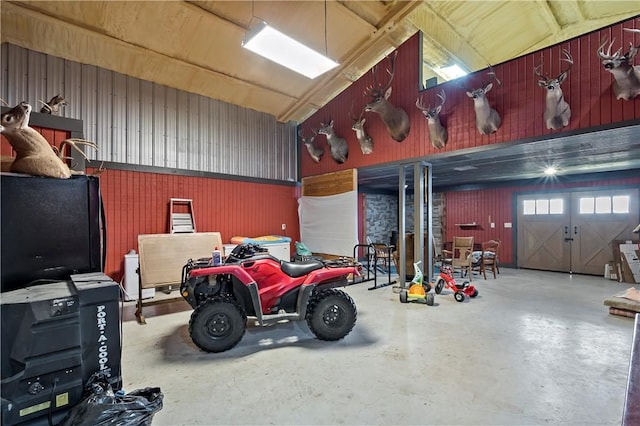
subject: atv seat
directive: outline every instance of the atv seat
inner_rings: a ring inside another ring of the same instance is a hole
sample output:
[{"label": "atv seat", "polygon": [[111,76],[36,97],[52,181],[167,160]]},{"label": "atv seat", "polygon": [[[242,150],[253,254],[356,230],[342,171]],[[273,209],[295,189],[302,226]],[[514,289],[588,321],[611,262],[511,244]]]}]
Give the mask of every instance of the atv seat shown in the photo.
[{"label": "atv seat", "polygon": [[324,263],[322,261],[314,260],[306,260],[308,261],[296,262],[291,262],[281,261],[281,270],[286,274],[294,278],[300,277],[305,275],[315,270],[320,269],[324,267]]}]

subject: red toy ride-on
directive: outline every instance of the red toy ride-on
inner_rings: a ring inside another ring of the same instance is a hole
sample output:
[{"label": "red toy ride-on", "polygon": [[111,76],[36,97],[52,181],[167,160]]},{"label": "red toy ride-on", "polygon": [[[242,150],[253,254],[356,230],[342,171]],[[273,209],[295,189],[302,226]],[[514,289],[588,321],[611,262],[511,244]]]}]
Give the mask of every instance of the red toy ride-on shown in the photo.
[{"label": "red toy ride-on", "polygon": [[464,302],[465,296],[472,297],[476,297],[478,294],[478,290],[466,280],[461,284],[457,284],[453,276],[453,271],[450,265],[443,265],[440,269],[440,273],[435,282],[435,293],[440,294],[445,287],[453,291],[455,300],[459,302]]},{"label": "red toy ride-on", "polygon": [[297,320],[306,319],[308,326],[318,339],[332,341],[344,338],[354,327],[357,315],[356,307],[350,295],[335,287],[347,286],[349,275],[359,276],[359,266],[346,259],[330,261],[311,260],[300,262],[282,262],[269,254],[266,249],[254,244],[241,244],[235,248],[222,265],[212,266],[209,259],[190,260],[183,268],[180,293],[194,309],[189,324],[189,333],[194,343],[205,352],[221,352],[233,348],[241,339],[245,332],[248,316],[255,317],[261,326],[283,320]]}]

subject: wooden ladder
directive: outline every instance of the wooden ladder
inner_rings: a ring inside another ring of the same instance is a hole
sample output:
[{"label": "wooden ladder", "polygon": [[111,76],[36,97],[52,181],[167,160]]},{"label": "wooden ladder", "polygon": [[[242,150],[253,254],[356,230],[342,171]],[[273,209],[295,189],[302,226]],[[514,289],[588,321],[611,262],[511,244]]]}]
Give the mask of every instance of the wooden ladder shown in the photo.
[{"label": "wooden ladder", "polygon": [[[193,211],[193,204],[192,199],[188,199],[170,198],[170,234],[179,233],[196,233],[196,226]],[[188,212],[184,213],[184,208],[180,209],[182,212],[175,212],[177,206],[185,206]]]}]

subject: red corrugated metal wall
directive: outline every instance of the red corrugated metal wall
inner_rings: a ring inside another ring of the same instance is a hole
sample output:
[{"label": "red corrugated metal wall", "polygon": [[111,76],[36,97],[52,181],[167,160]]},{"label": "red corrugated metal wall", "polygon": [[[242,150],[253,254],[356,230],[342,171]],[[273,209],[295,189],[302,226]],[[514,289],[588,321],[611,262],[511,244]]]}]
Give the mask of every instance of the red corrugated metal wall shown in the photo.
[{"label": "red corrugated metal wall", "polygon": [[[124,255],[132,249],[137,250],[137,234],[168,233],[169,198],[184,198],[193,200],[195,222],[198,232],[220,231],[224,243],[228,243],[233,236],[243,236],[282,235],[290,237],[294,240],[299,239],[299,230],[297,210],[299,187],[173,175],[114,170],[108,170],[100,175],[100,186],[106,213],[107,237],[107,252],[105,273],[118,282],[122,277]],[[286,230],[281,229],[281,224],[286,224]]]},{"label": "red corrugated metal wall", "polygon": [[[62,130],[48,129],[35,126],[31,126],[36,130],[41,133],[44,137],[49,143],[58,147],[62,141],[70,137],[70,133],[66,130]],[[12,147],[3,135],[1,139],[0,150],[0,154],[4,156],[15,156]]]},{"label": "red corrugated metal wall", "polygon": [[[640,27],[634,19],[612,27],[494,67],[503,85],[492,89],[489,95],[490,102],[501,113],[503,124],[496,134],[482,136],[476,130],[472,102],[455,83],[447,83],[438,87],[446,90],[448,99],[441,116],[449,131],[449,144],[439,152],[429,144],[427,122],[414,104],[418,95],[419,35],[415,36],[399,47],[390,102],[407,110],[411,123],[411,130],[407,139],[399,144],[391,139],[378,115],[366,112],[366,130],[374,139],[375,146],[373,154],[363,156],[351,127],[349,112],[357,113],[369,99],[362,94],[372,82],[371,72],[366,74],[303,124],[307,134],[322,121],[332,118],[337,133],[347,139],[350,149],[349,160],[341,166],[334,162],[327,151],[321,163],[315,164],[305,152],[300,162],[303,177],[363,166],[419,157],[483,145],[524,139],[559,132],[546,130],[543,122],[544,90],[538,87],[532,70],[542,57],[545,64],[544,73],[557,76],[564,63],[560,61],[561,48],[571,50],[575,63],[568,79],[562,87],[572,109],[572,118],[567,130],[603,125],[640,117],[640,99],[628,102],[615,100],[611,88],[611,75],[604,71],[595,53],[602,37],[617,38],[616,46],[627,47],[634,34],[623,31],[622,27]],[[168,225],[168,202],[171,197],[193,199],[198,231],[220,231],[225,242],[238,233],[250,236],[282,234],[299,239],[297,208],[298,188],[294,187],[127,171],[107,170],[100,178],[106,208],[108,233],[106,273],[116,280],[121,279],[123,255],[133,248],[137,249],[137,234],[166,233]],[[490,219],[498,224],[513,221],[511,199],[516,188],[447,193],[447,230],[451,224]],[[510,256],[513,229],[496,228],[496,236],[485,230],[477,238],[497,237],[505,242],[504,256]],[[66,131],[40,129],[46,139],[57,145],[69,135]],[[467,77],[465,86],[477,86],[487,77],[484,72]],[[435,102],[435,89],[423,92],[424,103]],[[2,155],[10,155],[11,148],[6,141],[2,143]],[[324,136],[318,136],[316,142],[327,149]],[[281,231],[281,223],[287,224],[287,231]],[[503,256],[503,262],[509,263],[511,258]],[[386,67],[388,63],[384,59],[379,66]],[[385,74],[382,69],[379,73],[381,80]],[[466,217],[473,212],[474,218]]]},{"label": "red corrugated metal wall", "polygon": [[[508,142],[619,122],[640,117],[640,98],[630,101],[616,100],[611,89],[612,75],[604,70],[596,52],[602,37],[615,38],[614,50],[621,46],[625,51],[634,39],[633,33],[621,30],[623,27],[640,29],[640,21],[630,20],[622,23],[502,64],[493,66],[502,83],[500,88],[496,84],[488,94],[489,101],[502,117],[502,127],[493,135],[480,135],[475,126],[475,115],[472,101],[457,84],[476,88],[488,79],[486,72],[472,74],[463,80],[446,83],[421,93],[425,104],[437,102],[436,94],[442,87],[448,97],[440,117],[449,131],[449,142],[443,150],[437,150],[430,145],[426,119],[414,105],[418,96],[419,34],[415,35],[397,49],[398,53],[390,103],[407,110],[411,124],[409,136],[400,144],[390,138],[378,114],[370,112],[366,114],[365,130],[374,138],[374,153],[367,155],[361,153],[355,134],[351,129],[350,110],[357,114],[370,98],[362,96],[367,86],[374,82],[370,71],[302,124],[305,134],[312,134],[310,129],[319,127],[320,122],[333,119],[336,133],[347,140],[349,147],[349,159],[340,166],[329,156],[325,136],[317,136],[315,143],[325,148],[325,155],[320,163],[314,163],[305,152],[302,157],[301,168],[303,177],[376,164],[408,159],[496,143]],[[569,126],[560,130],[547,130],[544,121],[545,90],[539,87],[532,69],[543,59],[543,73],[555,77],[567,66],[561,59],[561,49],[568,49],[574,57],[574,65],[562,87],[565,97],[573,110]],[[379,79],[385,79],[384,69],[389,63],[384,59],[380,64]]]},{"label": "red corrugated metal wall", "polygon": [[[124,255],[132,249],[137,250],[137,234],[168,233],[169,198],[188,198],[193,200],[196,225],[199,232],[220,231],[224,242],[229,242],[230,238],[237,235],[253,237],[272,234],[288,236],[295,240],[299,239],[299,228],[297,210],[298,187],[172,175],[114,170],[107,170],[99,176],[106,216],[107,238],[105,273],[118,282],[122,277]],[[49,142],[57,146],[70,135],[67,131],[40,128],[34,126]],[[2,137],[1,149],[2,155],[14,155],[10,144]],[[286,224],[286,230],[281,229],[281,224]],[[88,169],[89,174],[96,169]]]},{"label": "red corrugated metal wall", "polygon": [[[553,191],[574,188],[582,188],[603,187],[623,185],[640,186],[640,177],[623,179],[613,179],[565,184],[560,183],[549,185],[508,187],[478,190],[448,192],[445,196],[446,227],[447,232],[443,237],[443,241],[450,241],[453,236],[474,236],[476,243],[493,239],[500,239],[502,243],[500,251],[501,263],[506,264],[511,264],[515,262],[515,255],[513,243],[516,229],[514,205],[514,199],[517,193],[535,191]],[[470,223],[474,222],[482,226],[484,230],[462,230],[455,224]],[[504,228],[504,223],[512,223],[513,228]],[[492,221],[497,225],[494,229],[489,228]]]}]

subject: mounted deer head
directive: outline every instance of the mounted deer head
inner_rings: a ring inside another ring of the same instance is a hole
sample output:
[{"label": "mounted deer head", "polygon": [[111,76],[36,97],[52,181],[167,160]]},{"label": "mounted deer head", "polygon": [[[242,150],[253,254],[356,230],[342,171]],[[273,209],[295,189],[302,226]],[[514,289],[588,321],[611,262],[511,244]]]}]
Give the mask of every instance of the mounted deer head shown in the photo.
[{"label": "mounted deer head", "polygon": [[366,155],[373,153],[373,140],[366,132],[364,128],[365,118],[363,118],[364,108],[360,113],[359,117],[355,118],[350,111],[349,115],[352,121],[352,130],[354,130],[359,143],[361,148],[362,153]]},{"label": "mounted deer head", "polygon": [[38,100],[43,106],[40,111],[41,113],[58,115],[61,111],[62,107],[67,105],[67,102],[61,94],[57,94],[48,101],[50,102],[45,102]]},{"label": "mounted deer head", "polygon": [[536,76],[541,77],[538,81],[538,85],[547,89],[546,94],[546,102],[544,116],[547,129],[558,129],[568,125],[571,114],[571,110],[569,104],[565,101],[561,87],[562,82],[566,79],[573,64],[573,59],[571,55],[567,50],[563,50],[564,58],[560,59],[570,65],[556,77],[552,79],[547,76],[540,74],[540,70],[543,65],[542,61],[533,69]]},{"label": "mounted deer head", "polygon": [[488,66],[490,70],[488,74],[491,80],[485,83],[478,89],[465,88],[467,96],[473,99],[476,118],[476,126],[480,134],[484,135],[493,133],[498,130],[501,124],[501,119],[498,113],[495,109],[491,108],[486,96],[493,86],[492,80],[496,80],[496,83],[501,86],[501,82],[497,77],[491,65]]},{"label": "mounted deer head", "polygon": [[333,128],[333,120],[330,120],[328,124],[320,123],[320,128],[316,133],[325,135],[327,139],[327,142],[330,148],[330,152],[333,158],[337,163],[342,164],[347,160],[348,156],[348,146],[346,140],[337,136]]},{"label": "mounted deer head", "polygon": [[374,85],[368,86],[364,94],[371,97],[372,101],[365,106],[365,111],[372,111],[378,113],[386,126],[389,133],[394,140],[401,143],[408,135],[410,130],[410,123],[407,113],[401,108],[393,106],[388,100],[391,94],[391,83],[393,79],[395,68],[395,60],[397,56],[397,50],[392,57],[387,57],[391,64],[391,69],[386,71],[390,76],[389,80],[384,86],[378,83],[377,78],[377,66],[372,68],[372,72],[374,80]]},{"label": "mounted deer head", "polygon": [[[632,99],[640,94],[640,65],[633,66],[633,60],[640,49],[640,45],[633,47],[633,43],[629,43],[629,51],[622,56],[620,47],[615,53],[611,54],[611,49],[615,40],[614,38],[609,45],[605,54],[604,47],[607,43],[608,39],[606,36],[596,52],[602,61],[603,67],[613,75],[614,80],[613,85],[613,89],[616,99],[628,100]],[[640,33],[640,29],[622,28],[627,31]]]},{"label": "mounted deer head", "polygon": [[319,163],[324,153],[324,149],[320,147],[316,147],[313,143],[316,135],[317,137],[317,132],[312,129],[314,135],[306,139],[303,135],[301,127],[298,131],[298,135],[305,146],[309,154],[315,163]]},{"label": "mounted deer head", "polygon": [[432,108],[431,105],[424,107],[421,97],[416,100],[416,107],[422,111],[428,122],[429,135],[432,146],[437,149],[441,149],[444,148],[448,140],[448,131],[441,123],[439,115],[446,101],[446,95],[443,89],[437,96],[441,100],[440,104]]}]

